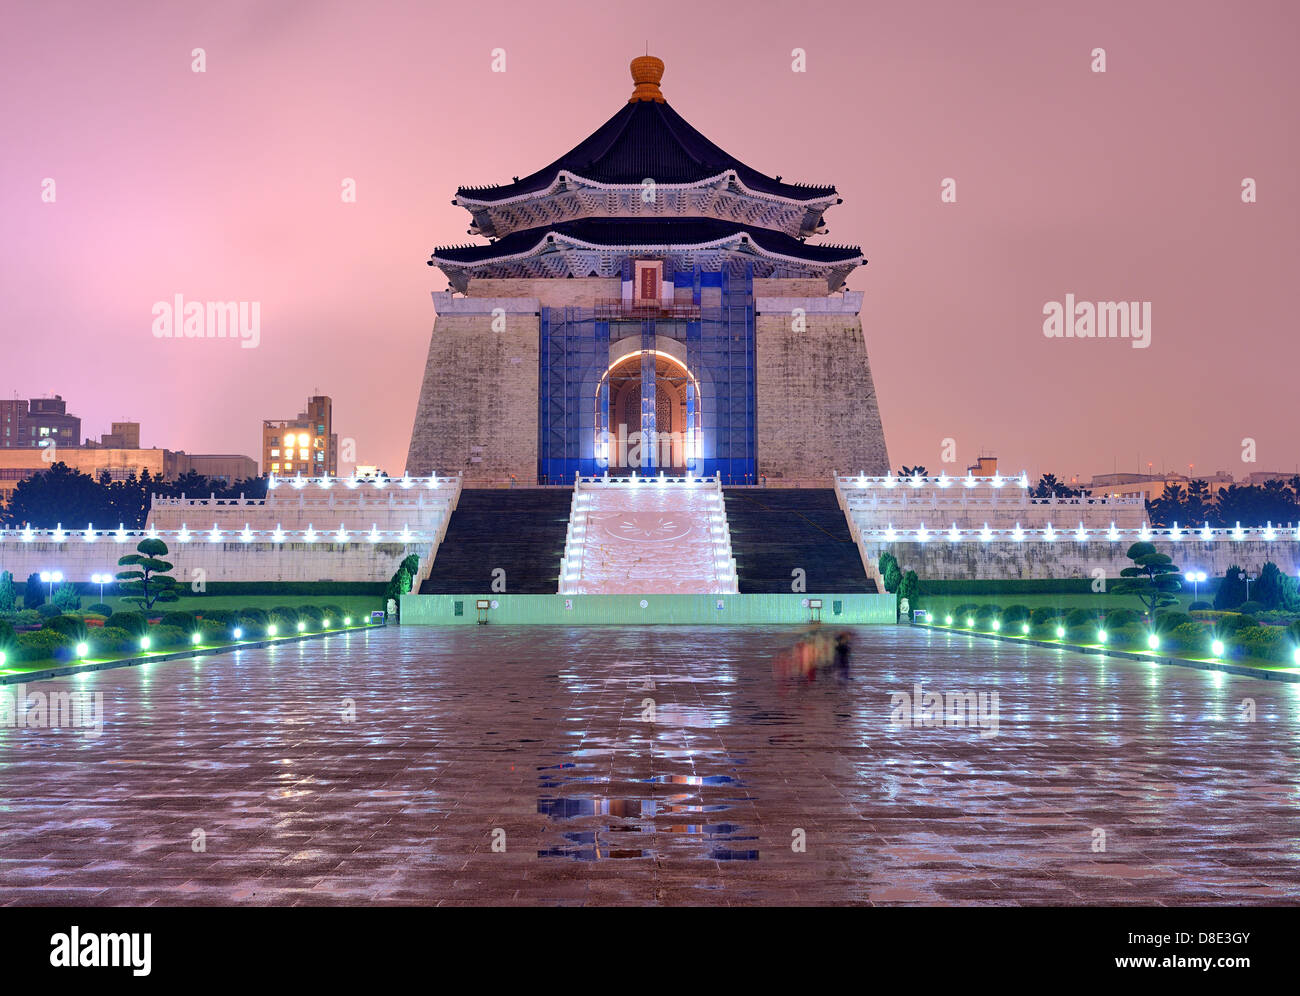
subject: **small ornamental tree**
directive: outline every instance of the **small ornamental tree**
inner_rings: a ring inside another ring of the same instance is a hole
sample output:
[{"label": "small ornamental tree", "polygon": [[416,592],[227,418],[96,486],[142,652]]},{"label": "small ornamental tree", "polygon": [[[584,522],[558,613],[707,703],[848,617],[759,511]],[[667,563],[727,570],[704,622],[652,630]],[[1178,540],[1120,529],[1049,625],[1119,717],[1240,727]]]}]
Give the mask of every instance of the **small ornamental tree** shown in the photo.
[{"label": "small ornamental tree", "polygon": [[1280,610],[1293,611],[1300,606],[1300,597],[1297,593],[1297,584],[1296,579],[1282,573],[1276,564],[1271,561],[1264,563],[1252,593],[1253,599],[1263,604],[1270,610]]},{"label": "small ornamental tree", "polygon": [[908,570],[902,577],[898,587],[898,596],[900,600],[904,599],[908,600],[910,609],[916,609],[916,600],[920,594],[921,586],[917,573],[913,570]]},{"label": "small ornamental tree", "polygon": [[0,571],[0,614],[10,614],[16,611],[17,595],[11,572],[7,571]]},{"label": "small ornamental tree", "polygon": [[894,554],[887,551],[880,555],[878,562],[878,569],[887,593],[895,593],[902,579],[902,573]]},{"label": "small ornamental tree", "polygon": [[81,609],[81,599],[75,584],[69,582],[65,582],[55,587],[51,603],[62,612],[71,612]]},{"label": "small ornamental tree", "polygon": [[173,569],[173,564],[159,558],[169,553],[166,544],[162,540],[146,538],[137,545],[137,553],[124,556],[119,559],[119,566],[135,569],[118,572],[116,576],[125,601],[138,605],[143,612],[149,612],[155,604],[178,601],[178,582],[167,573]]},{"label": "small ornamental tree", "polygon": [[1155,613],[1160,609],[1177,603],[1176,595],[1182,588],[1180,571],[1169,556],[1158,552],[1151,542],[1137,542],[1128,549],[1127,556],[1134,562],[1134,566],[1121,569],[1121,580],[1110,586],[1111,594],[1134,595],[1141,601],[1154,621]]},{"label": "small ornamental tree", "polygon": [[1224,611],[1233,610],[1246,601],[1246,585],[1241,568],[1236,564],[1232,564],[1226,571],[1215,594],[1213,605],[1215,610]]},{"label": "small ornamental tree", "polygon": [[46,598],[46,591],[45,584],[41,582],[39,574],[33,573],[27,576],[23,599],[24,609],[35,609],[44,603]]}]

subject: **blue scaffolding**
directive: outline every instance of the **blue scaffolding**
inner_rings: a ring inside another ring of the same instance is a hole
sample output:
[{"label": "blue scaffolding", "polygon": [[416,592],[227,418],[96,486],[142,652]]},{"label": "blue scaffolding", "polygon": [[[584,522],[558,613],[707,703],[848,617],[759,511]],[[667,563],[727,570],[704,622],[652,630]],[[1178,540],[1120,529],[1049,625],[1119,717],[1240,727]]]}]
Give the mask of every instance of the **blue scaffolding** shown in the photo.
[{"label": "blue scaffolding", "polygon": [[[606,471],[615,441],[610,435],[609,344],[639,334],[641,344],[641,439],[656,439],[656,338],[675,339],[684,349],[689,376],[686,385],[687,434],[696,446],[686,452],[688,468],[699,477],[720,473],[725,484],[754,483],[756,471],[755,340],[752,266],[733,272],[679,271],[672,276],[675,288],[691,287],[693,307],[685,317],[675,311],[660,315],[622,315],[592,308],[541,308],[539,363],[538,483],[571,484],[576,474],[598,475]],[[659,447],[641,445],[640,473],[658,473]]]}]

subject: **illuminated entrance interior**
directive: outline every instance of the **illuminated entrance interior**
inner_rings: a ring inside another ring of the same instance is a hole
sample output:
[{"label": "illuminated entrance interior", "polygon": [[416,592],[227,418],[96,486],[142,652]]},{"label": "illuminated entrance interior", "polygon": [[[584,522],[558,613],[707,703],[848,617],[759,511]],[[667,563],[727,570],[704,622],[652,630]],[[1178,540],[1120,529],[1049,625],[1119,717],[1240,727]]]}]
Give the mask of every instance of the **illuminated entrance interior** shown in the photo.
[{"label": "illuminated entrance interior", "polygon": [[[694,446],[699,398],[698,384],[681,362],[669,354],[656,351],[638,351],[619,358],[607,371],[597,395],[597,454],[602,452],[602,433],[607,432],[608,473],[618,475],[633,471],[684,475]],[[645,389],[651,358],[653,362],[653,390]],[[653,447],[643,432],[655,432]]]}]

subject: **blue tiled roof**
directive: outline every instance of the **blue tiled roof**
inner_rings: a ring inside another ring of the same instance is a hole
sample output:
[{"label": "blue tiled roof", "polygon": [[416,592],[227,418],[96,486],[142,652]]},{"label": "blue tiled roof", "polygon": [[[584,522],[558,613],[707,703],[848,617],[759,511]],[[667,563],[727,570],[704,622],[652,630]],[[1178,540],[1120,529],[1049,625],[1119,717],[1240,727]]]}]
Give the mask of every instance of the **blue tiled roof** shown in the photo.
[{"label": "blue tiled roof", "polygon": [[489,245],[467,245],[437,248],[433,254],[444,261],[468,264],[478,263],[529,252],[553,232],[599,246],[650,245],[690,246],[711,242],[744,232],[764,251],[817,263],[832,264],[861,258],[860,247],[817,245],[804,242],[783,233],[723,220],[707,218],[656,218],[590,218],[514,232]]},{"label": "blue tiled roof", "polygon": [[683,119],[667,102],[639,101],[627,104],[577,147],[539,171],[510,184],[480,188],[460,187],[456,193],[484,201],[498,201],[547,189],[561,169],[601,183],[638,185],[648,178],[660,183],[692,183],[732,170],[749,189],[801,201],[821,199],[835,194],[834,186],[808,186],[784,183],[750,168],[715,145]]}]

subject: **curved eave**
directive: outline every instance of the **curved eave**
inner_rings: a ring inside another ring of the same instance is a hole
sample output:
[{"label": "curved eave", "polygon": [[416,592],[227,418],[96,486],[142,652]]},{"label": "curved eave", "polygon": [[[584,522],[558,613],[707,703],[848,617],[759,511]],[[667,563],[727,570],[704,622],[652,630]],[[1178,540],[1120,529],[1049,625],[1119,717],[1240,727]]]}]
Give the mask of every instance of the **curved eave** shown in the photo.
[{"label": "curved eave", "polygon": [[[634,191],[642,189],[643,183],[608,183],[585,177],[578,173],[561,169],[551,183],[543,189],[500,198],[488,199],[478,196],[486,189],[504,189],[508,188],[458,188],[453,204],[471,210],[499,207],[550,196],[563,188],[568,181],[576,182],[594,189],[621,191]],[[725,170],[713,176],[690,182],[655,184],[658,188],[668,191],[701,188],[733,182],[740,193],[750,197],[808,208],[820,203],[830,207],[840,201],[835,187],[810,187],[807,197],[793,197],[761,190],[748,186],[735,171]]]}]

